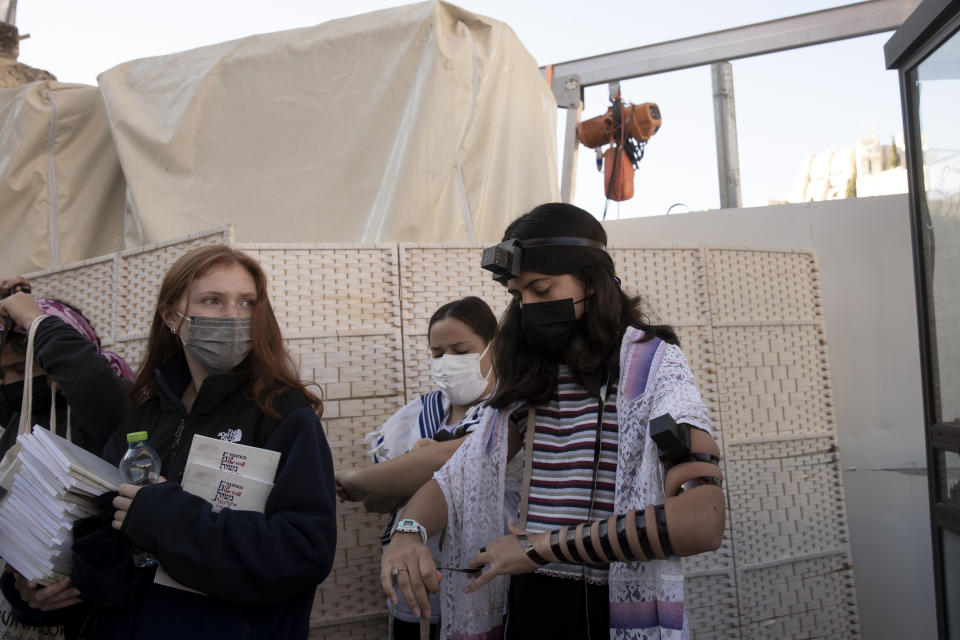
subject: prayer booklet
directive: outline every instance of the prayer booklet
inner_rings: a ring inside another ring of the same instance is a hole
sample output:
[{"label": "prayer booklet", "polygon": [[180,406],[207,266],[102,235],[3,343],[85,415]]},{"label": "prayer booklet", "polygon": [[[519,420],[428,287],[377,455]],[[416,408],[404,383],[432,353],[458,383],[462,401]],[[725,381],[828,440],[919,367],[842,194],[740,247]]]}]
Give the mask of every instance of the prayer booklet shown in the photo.
[{"label": "prayer booklet", "polygon": [[268,483],[273,483],[281,454],[279,452],[220,440],[194,434],[187,464],[192,462],[207,467],[221,470]]},{"label": "prayer booklet", "polygon": [[[219,440],[194,434],[181,485],[183,490],[202,498],[211,504],[214,513],[218,513],[223,509],[263,512],[275,478],[280,458],[279,452]],[[160,566],[157,571],[154,583],[197,593],[202,593],[178,583]]]},{"label": "prayer booklet", "polygon": [[10,468],[12,483],[0,506],[0,555],[29,580],[47,584],[72,574],[72,529],[74,520],[97,514],[94,498],[102,493],[116,489],[123,481],[116,467],[36,424],[31,433],[18,436],[19,451]]}]

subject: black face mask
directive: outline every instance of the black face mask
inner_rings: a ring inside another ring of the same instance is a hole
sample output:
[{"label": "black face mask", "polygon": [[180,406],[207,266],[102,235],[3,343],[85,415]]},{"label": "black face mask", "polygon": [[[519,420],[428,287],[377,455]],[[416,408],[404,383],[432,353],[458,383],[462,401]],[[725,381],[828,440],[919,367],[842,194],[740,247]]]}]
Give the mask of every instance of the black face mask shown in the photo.
[{"label": "black face mask", "polygon": [[[0,385],[0,405],[2,405],[2,414],[6,416],[13,412],[19,413],[21,408],[24,385],[23,380],[17,382]],[[51,397],[46,374],[33,377],[32,414],[45,414],[49,412]]]},{"label": "black face mask", "polygon": [[552,354],[560,357],[577,331],[580,323],[575,314],[575,301],[571,298],[559,300],[523,304],[521,308],[521,326],[527,342],[536,352],[543,354]]}]

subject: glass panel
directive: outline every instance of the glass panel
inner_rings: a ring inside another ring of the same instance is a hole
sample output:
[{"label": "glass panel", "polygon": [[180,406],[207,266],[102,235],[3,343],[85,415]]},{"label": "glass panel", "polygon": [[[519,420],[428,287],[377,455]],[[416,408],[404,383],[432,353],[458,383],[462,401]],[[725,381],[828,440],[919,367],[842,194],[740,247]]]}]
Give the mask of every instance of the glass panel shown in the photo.
[{"label": "glass panel", "polygon": [[937,422],[960,424],[960,129],[957,125],[957,106],[960,102],[960,36],[956,32],[916,68],[916,94],[918,98],[920,135],[918,141],[921,146],[925,191],[924,214],[927,230],[925,245],[928,279],[927,283],[932,356],[933,388],[936,396]]},{"label": "glass panel", "polygon": [[960,454],[952,451],[940,451],[936,452],[939,458],[939,476],[937,480],[937,491],[938,501],[945,503],[960,509]]},{"label": "glass panel", "polygon": [[943,551],[943,577],[945,590],[947,637],[951,640],[960,640],[960,607],[955,605],[960,602],[960,535],[945,529],[941,529],[941,535]]}]

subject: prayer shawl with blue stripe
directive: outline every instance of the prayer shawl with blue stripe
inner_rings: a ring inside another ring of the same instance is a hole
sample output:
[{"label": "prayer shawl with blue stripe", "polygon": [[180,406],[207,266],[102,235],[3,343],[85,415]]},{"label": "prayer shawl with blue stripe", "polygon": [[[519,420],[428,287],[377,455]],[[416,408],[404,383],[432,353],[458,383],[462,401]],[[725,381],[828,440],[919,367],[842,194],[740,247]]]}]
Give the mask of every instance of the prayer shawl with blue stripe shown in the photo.
[{"label": "prayer shawl with blue stripe", "polygon": [[[642,343],[643,331],[629,327],[621,343],[618,406],[618,455],[614,511],[621,513],[664,502],[663,475],[656,446],[648,435],[649,419],[668,413],[678,421],[709,431],[707,412],[681,349],[655,338]],[[507,462],[507,434],[509,414],[523,407],[518,405],[499,412],[487,411],[476,432],[434,476],[443,491],[448,508],[446,534],[440,562],[446,566],[465,566],[480,548],[503,533],[502,507],[505,487],[516,491],[522,468],[523,449]],[[611,638],[637,640],[676,640],[688,638],[684,602],[681,560],[677,559],[611,564],[609,574]],[[449,573],[441,583],[441,638],[445,640],[500,640],[508,577],[499,576],[478,592],[468,595],[461,592],[468,582],[465,574]]]}]

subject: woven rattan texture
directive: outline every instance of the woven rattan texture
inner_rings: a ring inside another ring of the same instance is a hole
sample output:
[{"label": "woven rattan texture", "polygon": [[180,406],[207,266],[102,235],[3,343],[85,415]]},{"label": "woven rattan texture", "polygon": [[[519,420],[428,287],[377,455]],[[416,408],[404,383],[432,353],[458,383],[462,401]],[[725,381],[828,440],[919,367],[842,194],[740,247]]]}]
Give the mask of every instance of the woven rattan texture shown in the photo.
[{"label": "woven rattan texture", "polygon": [[425,244],[400,244],[400,292],[404,341],[406,396],[408,401],[433,389],[430,373],[427,327],[431,316],[438,307],[453,300],[467,296],[476,296],[484,299],[499,319],[511,299],[505,288],[492,280],[490,273],[478,268],[483,247],[429,245]]},{"label": "woven rattan texture", "polygon": [[113,292],[116,284],[118,261],[117,256],[109,256],[100,259],[87,261],[80,266],[36,273],[27,276],[32,286],[33,294],[39,298],[51,298],[60,300],[69,304],[80,310],[88,320],[100,338],[103,346],[111,346],[115,338],[115,312]]},{"label": "woven rattan texture", "polygon": [[836,436],[818,272],[812,252],[715,249],[707,251],[707,277],[715,350],[720,417],[724,425],[724,449],[728,495],[728,530],[734,542],[741,638],[859,638],[859,626],[840,471],[836,450]]},{"label": "woven rattan texture", "polygon": [[703,324],[708,311],[707,289],[703,251],[699,249],[632,249],[620,248],[610,250],[616,269],[626,291],[632,295],[640,295],[648,302],[651,321],[664,320],[675,326]]},{"label": "woven rattan texture", "polygon": [[713,292],[719,294],[711,299],[711,310],[715,326],[727,324],[744,325],[752,323],[769,324],[802,322],[807,323],[822,323],[822,315],[819,288],[812,288],[808,285],[817,278],[816,266],[811,253],[803,251],[745,250],[711,250],[709,254],[710,284]]},{"label": "woven rattan texture", "polygon": [[[626,290],[647,297],[650,318],[674,325],[711,415],[712,428],[724,455],[729,524],[719,550],[683,560],[687,577],[687,612],[695,638],[859,637],[856,604],[845,517],[818,278],[811,252],[689,248],[619,248],[610,250]],[[477,267],[480,246],[402,245],[242,245],[243,249],[261,261],[268,275],[271,298],[291,353],[304,379],[315,384],[324,401],[324,426],[337,467],[351,467],[367,463],[364,437],[407,401],[430,389],[426,324],[439,305],[465,295],[480,295],[499,316],[509,300],[505,290]],[[83,308],[105,341],[134,367],[139,364],[160,278],[174,259],[193,246],[230,239],[230,230],[223,230],[30,275],[38,294],[62,298]],[[333,572],[319,589],[311,621],[311,638],[384,638],[384,601],[377,582],[383,516],[366,514],[357,503],[338,507],[339,541]]]},{"label": "woven rattan texture", "polygon": [[[290,352],[298,364],[303,379],[316,385],[324,401],[324,427],[336,468],[349,468],[369,464],[362,436],[375,429],[404,404],[403,355],[400,326],[398,251],[396,245],[355,246],[250,244],[236,246],[259,260],[267,275],[271,300]],[[356,616],[376,616],[384,611],[384,599],[379,586],[380,539],[385,523],[385,516],[366,513],[358,503],[347,503],[338,507],[338,545],[332,572],[318,590],[311,620],[317,634],[327,637],[360,637],[372,624],[356,622]]]},{"label": "woven rattan texture", "polygon": [[741,638],[780,640],[786,638],[844,638],[859,637],[856,600],[853,588],[853,578],[849,555],[843,553],[739,571],[739,602],[741,617]]},{"label": "woven rattan texture", "polygon": [[270,294],[274,309],[285,335],[294,335],[306,332],[348,332],[364,334],[368,332],[399,328],[397,278],[398,274],[397,249],[395,245],[351,247],[347,245],[332,248],[321,245],[311,248],[284,248],[280,245],[252,245],[240,244],[236,246],[259,260],[267,274]]},{"label": "woven rattan texture", "polygon": [[119,253],[119,283],[115,293],[117,301],[117,341],[141,338],[148,332],[155,308],[157,295],[163,277],[167,270],[177,259],[190,250],[204,245],[229,242],[231,233],[229,229],[222,229],[210,234],[197,234],[180,242],[170,243]]},{"label": "woven rattan texture", "polygon": [[694,605],[689,608],[688,615],[691,637],[695,640],[727,640],[740,637],[738,626],[736,586],[731,572],[706,575],[693,575],[687,573],[684,584],[686,601]]},{"label": "woven rattan texture", "polygon": [[721,412],[729,426],[726,436],[733,440],[770,437],[781,438],[814,434],[818,425],[824,434],[834,429],[832,399],[826,376],[827,366],[825,351],[810,349],[808,345],[821,345],[824,341],[823,327],[819,325],[804,325],[721,327],[715,329],[720,379],[724,384]]}]

